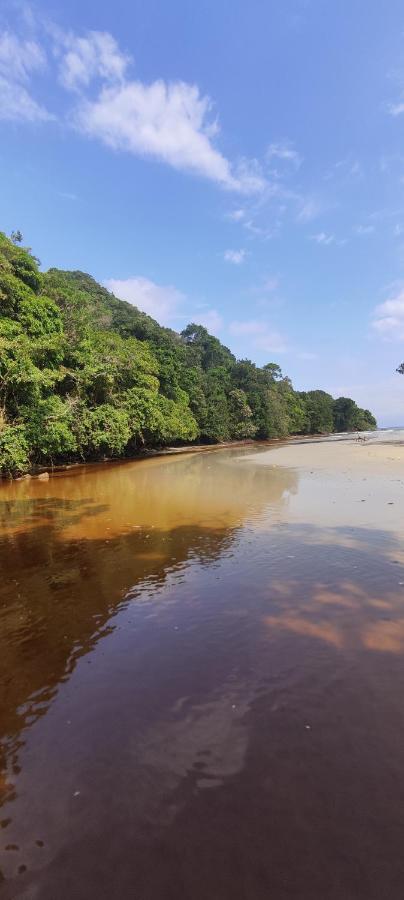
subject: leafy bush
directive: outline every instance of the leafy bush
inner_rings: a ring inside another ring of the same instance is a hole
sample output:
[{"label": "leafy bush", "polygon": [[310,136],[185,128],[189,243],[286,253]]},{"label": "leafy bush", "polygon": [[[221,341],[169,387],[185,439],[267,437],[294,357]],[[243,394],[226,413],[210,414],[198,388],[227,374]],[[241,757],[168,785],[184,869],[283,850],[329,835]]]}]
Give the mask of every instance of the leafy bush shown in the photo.
[{"label": "leafy bush", "polygon": [[27,472],[30,466],[29,453],[29,446],[24,425],[5,425],[0,430],[0,473],[7,476],[15,476],[23,474]]},{"label": "leafy bush", "polygon": [[77,441],[73,429],[73,408],[68,402],[64,402],[59,396],[55,395],[39,401],[34,407],[26,411],[26,433],[29,444],[34,450],[35,462],[42,462],[62,460],[69,458],[77,452]]},{"label": "leafy bush", "polygon": [[118,456],[123,454],[131,436],[128,414],[125,409],[117,409],[109,404],[103,404],[91,410],[84,410],[77,429],[77,438],[84,456],[95,458],[102,456]]}]

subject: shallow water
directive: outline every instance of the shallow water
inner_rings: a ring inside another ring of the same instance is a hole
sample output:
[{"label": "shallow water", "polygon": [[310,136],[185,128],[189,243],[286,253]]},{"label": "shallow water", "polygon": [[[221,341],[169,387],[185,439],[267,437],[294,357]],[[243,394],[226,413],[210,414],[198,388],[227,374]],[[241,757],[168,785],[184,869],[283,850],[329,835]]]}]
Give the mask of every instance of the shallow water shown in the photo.
[{"label": "shallow water", "polygon": [[133,898],[137,900],[381,900],[402,900],[404,893],[404,630],[403,475],[379,477],[270,467],[270,451],[257,447],[256,451],[235,449],[79,469],[45,482],[32,481],[0,486],[0,739],[0,851],[3,897],[42,900]]}]

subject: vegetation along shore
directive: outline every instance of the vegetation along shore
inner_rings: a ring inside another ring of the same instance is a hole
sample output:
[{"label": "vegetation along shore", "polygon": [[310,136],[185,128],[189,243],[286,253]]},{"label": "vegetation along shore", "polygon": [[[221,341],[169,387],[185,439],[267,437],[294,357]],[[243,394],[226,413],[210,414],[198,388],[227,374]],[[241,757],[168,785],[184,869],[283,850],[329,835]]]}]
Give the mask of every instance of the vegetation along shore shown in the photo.
[{"label": "vegetation along shore", "polygon": [[201,325],[190,323],[180,334],[164,327],[132,305],[116,298],[86,273],[53,269],[43,274],[32,251],[22,246],[20,233],[8,237],[0,231],[0,474],[14,477],[31,471],[35,467],[106,458],[135,456],[140,450],[165,447],[171,444],[215,443],[253,439],[263,440],[291,435],[376,428],[376,422],[371,411],[360,409],[350,397],[334,399],[323,390],[297,392],[277,364],[270,362],[260,368],[248,359],[239,360]]}]

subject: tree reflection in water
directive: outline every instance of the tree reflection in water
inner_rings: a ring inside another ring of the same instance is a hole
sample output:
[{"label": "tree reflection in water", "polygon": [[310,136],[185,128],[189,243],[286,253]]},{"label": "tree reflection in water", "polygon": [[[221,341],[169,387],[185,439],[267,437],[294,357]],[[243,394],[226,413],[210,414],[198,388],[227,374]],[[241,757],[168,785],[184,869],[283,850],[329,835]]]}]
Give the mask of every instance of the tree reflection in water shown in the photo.
[{"label": "tree reflection in water", "polygon": [[363,898],[400,898],[404,875],[402,859],[404,715],[401,700],[404,678],[400,546],[392,531],[370,528],[321,527],[291,519],[299,484],[298,473],[239,463],[240,451],[95,469],[70,478],[8,486],[3,493],[1,635],[0,677],[4,763],[3,862],[5,895],[53,900],[140,896],[142,900],[226,898]]}]

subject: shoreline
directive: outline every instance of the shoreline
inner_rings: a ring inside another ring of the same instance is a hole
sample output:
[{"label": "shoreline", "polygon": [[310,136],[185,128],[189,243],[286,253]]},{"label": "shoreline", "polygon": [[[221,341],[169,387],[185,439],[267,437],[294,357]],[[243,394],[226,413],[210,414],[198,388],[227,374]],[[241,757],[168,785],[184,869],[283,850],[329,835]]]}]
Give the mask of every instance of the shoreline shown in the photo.
[{"label": "shoreline", "polygon": [[290,436],[257,440],[247,439],[236,441],[228,441],[215,444],[195,444],[145,449],[129,457],[111,457],[103,459],[70,462],[48,466],[35,466],[26,474],[14,477],[8,477],[0,475],[0,485],[5,483],[26,481],[32,479],[46,480],[52,477],[69,473],[79,470],[113,464],[123,464],[142,461],[160,457],[217,451],[247,447],[256,448],[254,447],[277,448],[283,444],[293,442],[298,443],[319,440],[330,435],[288,435]]},{"label": "shoreline", "polygon": [[77,461],[49,466],[34,466],[28,473],[15,477],[0,476],[0,483],[19,482],[44,477],[49,478],[79,470],[114,464],[123,464],[137,462],[162,456],[228,449],[233,447],[256,446],[261,443],[266,445],[282,439],[273,439],[269,441],[258,442],[251,440],[233,441],[216,444],[187,445],[176,447],[153,448],[142,450],[130,457],[111,457],[93,460]]},{"label": "shoreline", "polygon": [[[266,439],[255,440],[251,438],[237,441],[229,441],[213,444],[195,444],[144,449],[130,457],[112,457],[96,460],[77,461],[57,464],[53,466],[34,466],[28,473],[14,477],[8,477],[0,475],[0,485],[5,483],[26,481],[31,479],[42,480],[71,473],[80,470],[112,464],[123,464],[143,461],[160,457],[209,452],[241,448],[266,448],[272,454],[285,449],[289,450],[294,447],[305,448],[314,445],[320,445],[330,447],[334,450],[342,444],[352,446],[370,447],[369,443],[360,443],[354,438],[349,438],[343,433],[337,433],[318,434],[298,434]],[[293,467],[297,464],[295,459],[288,461],[280,461],[275,464]],[[299,458],[298,466],[302,468],[302,462]],[[388,442],[392,445],[398,446],[397,442]]]}]

